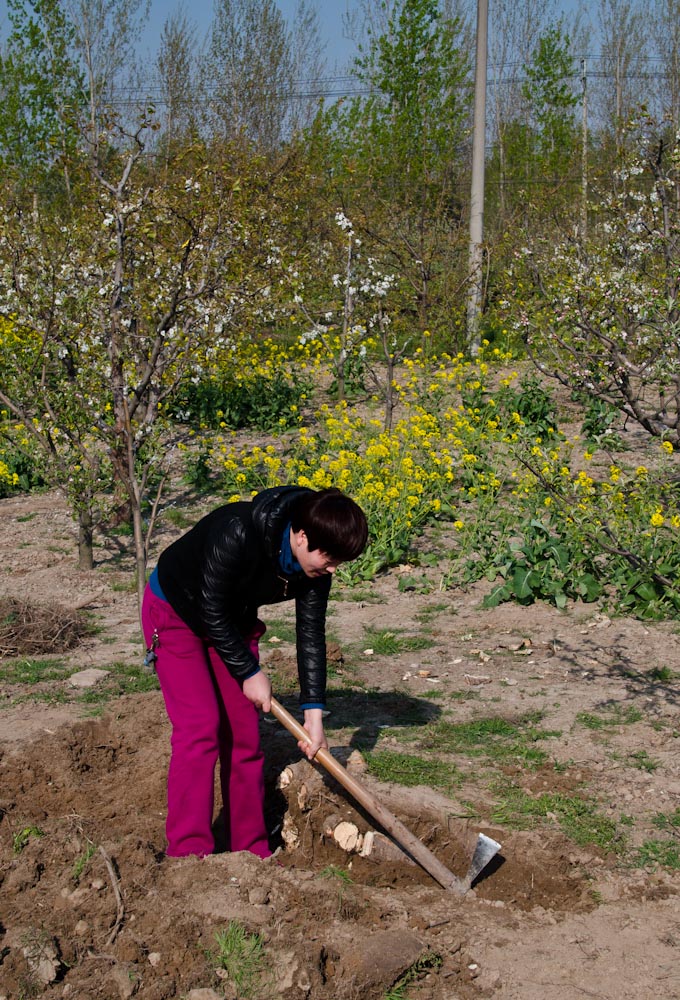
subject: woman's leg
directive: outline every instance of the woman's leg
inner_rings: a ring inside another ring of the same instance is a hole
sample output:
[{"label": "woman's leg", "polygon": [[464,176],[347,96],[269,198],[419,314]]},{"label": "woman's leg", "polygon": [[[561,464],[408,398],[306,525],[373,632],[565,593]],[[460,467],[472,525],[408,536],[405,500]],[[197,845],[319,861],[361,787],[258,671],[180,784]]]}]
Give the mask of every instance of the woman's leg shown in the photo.
[{"label": "woman's leg", "polygon": [[[220,692],[226,716],[220,738],[220,770],[222,794],[224,805],[227,848],[232,851],[246,850],[263,858],[271,856],[264,816],[264,758],[260,746],[258,709],[244,696],[239,683],[235,681],[213,649],[210,653],[213,670]],[[257,657],[258,649],[257,639],[265,631],[264,626],[246,640]]]},{"label": "woman's leg", "polygon": [[205,855],[214,851],[212,828],[214,801],[214,772],[219,750],[218,734],[220,723],[219,707],[206,646],[179,618],[168,603],[155,596],[147,586],[142,607],[142,622],[146,643],[150,647],[154,631],[158,634],[156,669],[172,728],[171,743],[172,750],[168,775],[167,854],[171,856]]}]

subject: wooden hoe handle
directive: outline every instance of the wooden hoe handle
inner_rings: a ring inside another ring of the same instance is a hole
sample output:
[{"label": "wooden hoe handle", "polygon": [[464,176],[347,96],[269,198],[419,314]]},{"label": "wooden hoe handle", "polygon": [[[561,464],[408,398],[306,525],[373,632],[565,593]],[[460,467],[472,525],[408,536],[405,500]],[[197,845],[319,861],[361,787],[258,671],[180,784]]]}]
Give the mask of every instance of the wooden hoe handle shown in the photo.
[{"label": "wooden hoe handle", "polygon": [[[316,753],[314,761],[320,763],[352,796],[399,844],[410,856],[444,888],[464,895],[470,887],[447,869],[401,821],[386,808],[339,763],[328,750],[321,748]],[[310,736],[304,728],[273,696],[271,702],[271,712],[280,723],[299,741],[310,742]]]}]

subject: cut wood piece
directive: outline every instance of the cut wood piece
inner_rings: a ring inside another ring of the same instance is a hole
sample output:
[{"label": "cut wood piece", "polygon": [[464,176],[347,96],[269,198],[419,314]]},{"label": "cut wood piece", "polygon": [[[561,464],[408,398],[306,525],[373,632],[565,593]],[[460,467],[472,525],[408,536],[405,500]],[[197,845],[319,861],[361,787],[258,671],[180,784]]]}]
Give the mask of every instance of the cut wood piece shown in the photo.
[{"label": "cut wood piece", "polygon": [[386,861],[406,863],[415,866],[413,859],[404,853],[400,847],[382,833],[370,830],[364,835],[363,844],[359,855],[379,862]]},{"label": "cut wood piece", "polygon": [[282,839],[287,849],[293,850],[299,845],[300,839],[299,831],[290,814],[286,814],[284,818],[281,833]]},{"label": "cut wood piece", "polygon": [[363,843],[363,838],[357,826],[353,823],[346,821],[342,821],[337,825],[333,831],[333,839],[340,847],[348,853],[352,853],[360,851]]}]

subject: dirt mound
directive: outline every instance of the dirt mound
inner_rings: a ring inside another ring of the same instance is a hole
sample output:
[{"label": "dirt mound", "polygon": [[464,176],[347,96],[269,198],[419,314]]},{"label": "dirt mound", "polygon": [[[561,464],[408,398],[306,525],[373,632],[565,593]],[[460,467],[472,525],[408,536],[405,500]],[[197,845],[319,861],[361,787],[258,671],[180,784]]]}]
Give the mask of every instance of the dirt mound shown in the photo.
[{"label": "dirt mound", "polygon": [[[275,843],[284,827],[299,831],[275,860],[262,861],[245,854],[217,854],[204,860],[164,858],[165,775],[168,757],[168,726],[159,694],[122,699],[111,716],[64,727],[53,736],[4,754],[0,762],[3,923],[1,937],[3,985],[8,996],[21,996],[30,987],[49,996],[126,997],[135,992],[146,998],[172,997],[216,985],[214,966],[215,935],[234,919],[263,934],[276,975],[276,996],[380,997],[412,963],[444,955],[444,965],[433,973],[431,997],[450,996],[452,980],[462,990],[471,980],[459,915],[470,903],[440,889],[424,871],[404,857],[376,859],[345,851],[323,832],[331,814],[356,824],[365,835],[371,821],[342,795],[331,778],[302,761],[289,734],[263,723],[263,741],[268,764],[270,823]],[[565,841],[529,839],[521,848],[513,836],[475,894],[500,906],[579,912],[592,907],[583,873],[569,860]],[[467,823],[421,808],[428,791],[410,790],[411,815],[403,814],[404,799],[397,803],[405,822],[447,866],[460,873],[466,869],[473,832]],[[275,790],[285,769],[297,773],[300,779]]]}]

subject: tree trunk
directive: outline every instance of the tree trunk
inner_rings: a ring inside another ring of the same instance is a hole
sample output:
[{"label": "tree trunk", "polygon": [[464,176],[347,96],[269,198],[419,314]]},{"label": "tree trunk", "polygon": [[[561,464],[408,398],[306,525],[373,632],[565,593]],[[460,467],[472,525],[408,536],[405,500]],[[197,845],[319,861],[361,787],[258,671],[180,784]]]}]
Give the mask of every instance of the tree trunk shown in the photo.
[{"label": "tree trunk", "polygon": [[90,508],[79,510],[78,523],[79,530],[78,537],[78,569],[90,571],[94,569],[93,544],[93,523]]},{"label": "tree trunk", "polygon": [[135,497],[133,501],[132,511],[135,551],[136,579],[138,602],[138,609],[141,623],[141,610],[144,592],[146,584],[146,546],[143,527],[141,507],[137,499],[137,495],[135,490]]}]

